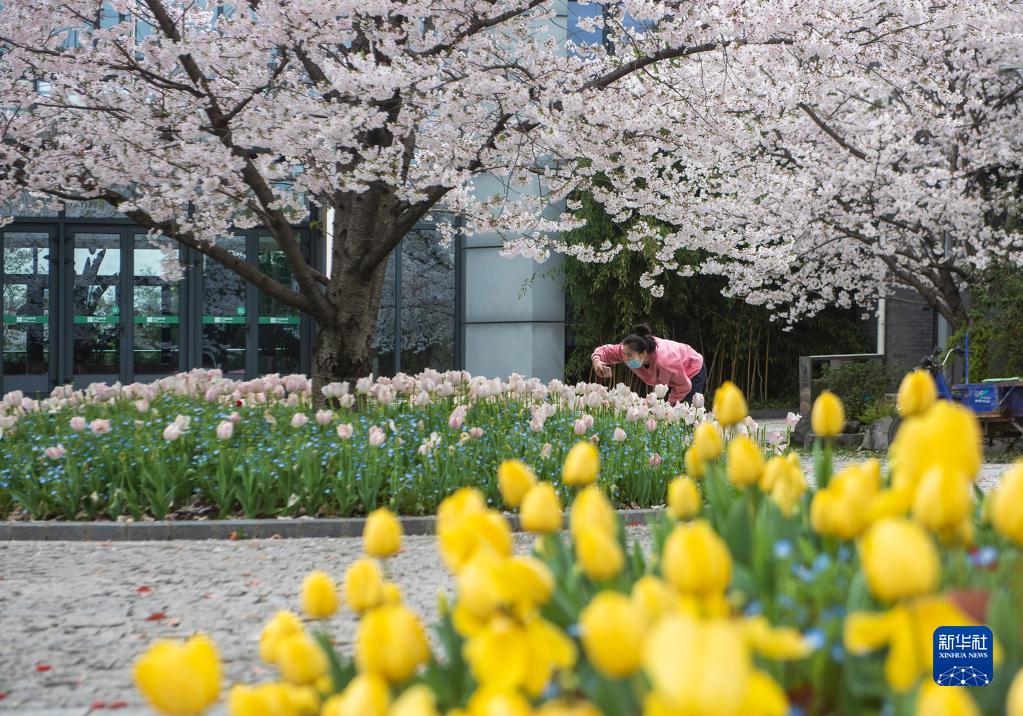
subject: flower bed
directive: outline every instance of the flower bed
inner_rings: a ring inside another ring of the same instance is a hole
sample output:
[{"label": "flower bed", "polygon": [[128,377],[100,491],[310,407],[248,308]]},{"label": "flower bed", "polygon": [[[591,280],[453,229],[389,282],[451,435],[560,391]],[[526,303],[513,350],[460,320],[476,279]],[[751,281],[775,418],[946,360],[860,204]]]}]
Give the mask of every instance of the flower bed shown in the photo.
[{"label": "flower bed", "polygon": [[622,387],[611,391],[600,385],[569,386],[513,376],[507,381],[473,378],[462,372],[424,374],[325,386],[326,409],[312,409],[309,381],[302,376],[270,376],[243,383],[225,379],[216,371],[192,371],[149,384],[94,385],[83,391],[59,388],[41,402],[11,392],[0,402],[0,514],[35,518],[83,519],[302,516],[350,516],[384,505],[401,514],[431,514],[445,497],[461,486],[477,486],[491,505],[500,502],[494,475],[501,458],[512,453],[529,461],[543,478],[555,481],[568,445],[581,437],[595,442],[608,469],[604,488],[619,506],[649,506],[662,501],[666,482],[681,471],[683,447],[690,441],[693,425],[709,418],[702,404],[670,406],[661,400],[662,388],[643,398]]},{"label": "flower bed", "polygon": [[[401,549],[401,526],[387,509],[372,513],[362,535],[367,556],[348,566],[344,575],[313,571],[301,586],[300,606],[308,621],[289,611],[271,617],[258,641],[259,657],[277,669],[279,681],[236,685],[225,695],[229,716],[321,714],[325,716],[596,716],[782,716],[789,713],[944,716],[983,714],[1023,715],[1023,463],[1009,469],[996,489],[980,503],[971,483],[980,465],[979,429],[969,410],[934,400],[934,387],[917,374],[900,402],[906,419],[892,450],[892,471],[884,476],[876,459],[853,464],[832,475],[829,439],[842,429],[842,405],[826,392],[813,409],[818,492],[808,493],[797,463],[782,455],[766,460],[753,442],[735,432],[745,406],[727,385],[714,401],[725,431],[711,423],[700,423],[685,457],[688,474],[669,483],[667,512],[649,525],[652,548],[644,552],[621,524],[600,487],[608,470],[592,444],[580,441],[567,453],[562,472],[570,503],[570,530],[562,534],[562,499],[521,460],[502,462],[496,478],[503,501],[538,538],[530,555],[513,555],[509,522],[474,488],[461,488],[444,500],[437,511],[439,551],[458,588],[453,601],[441,598],[434,653],[422,624],[387,578],[386,559]],[[200,634],[187,641],[160,641],[139,657],[134,672],[137,685],[156,710],[171,714],[199,714],[223,696],[217,647]],[[984,687],[938,686],[932,678],[932,642],[937,627],[982,624],[993,631],[994,680]],[[352,653],[334,648],[328,619],[341,608],[360,615]]]}]

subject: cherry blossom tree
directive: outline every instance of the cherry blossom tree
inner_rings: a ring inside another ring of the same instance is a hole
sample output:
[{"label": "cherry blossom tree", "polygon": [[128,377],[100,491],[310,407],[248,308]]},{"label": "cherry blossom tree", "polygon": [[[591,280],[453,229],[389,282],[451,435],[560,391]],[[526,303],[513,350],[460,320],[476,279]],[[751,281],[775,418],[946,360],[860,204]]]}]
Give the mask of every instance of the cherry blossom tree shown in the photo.
[{"label": "cherry blossom tree", "polygon": [[[832,303],[866,302],[893,280],[914,285],[952,317],[958,311],[945,282],[962,287],[961,273],[999,253],[1019,257],[1019,241],[1005,229],[1007,187],[1019,179],[1010,157],[1019,149],[1018,87],[996,64],[1020,57],[1019,22],[1008,3],[982,1],[963,9],[907,0],[883,0],[864,6],[844,0],[792,3],[783,1],[607,2],[587,29],[603,29],[598,43],[566,46],[553,34],[563,3],[540,0],[360,0],[253,0],[215,3],[192,0],[20,0],[0,5],[0,199],[25,191],[50,200],[104,200],[141,225],[211,257],[274,298],[314,317],[319,327],[313,361],[314,384],[357,377],[368,371],[387,256],[417,221],[432,214],[442,240],[452,237],[452,217],[461,215],[466,231],[507,231],[507,250],[543,258],[552,248],[589,260],[603,260],[621,250],[645,250],[654,257],[646,285],[655,290],[658,272],[674,270],[677,250],[697,247],[712,256],[702,268],[731,276],[731,290],[752,302],[788,307],[793,316]],[[559,235],[579,224],[570,197],[586,188],[620,221],[639,220],[623,246],[570,246]],[[221,245],[234,228],[265,226],[291,263],[295,286],[278,282]],[[305,261],[291,227],[306,216],[310,202],[330,218],[334,243],[329,277]],[[482,191],[483,177],[501,179],[501,192]]]}]

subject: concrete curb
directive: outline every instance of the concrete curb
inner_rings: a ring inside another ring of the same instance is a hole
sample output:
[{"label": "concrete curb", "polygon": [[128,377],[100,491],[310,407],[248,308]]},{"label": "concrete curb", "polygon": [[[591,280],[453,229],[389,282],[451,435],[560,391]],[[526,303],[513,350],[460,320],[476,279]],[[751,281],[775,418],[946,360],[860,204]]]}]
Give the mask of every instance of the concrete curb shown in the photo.
[{"label": "concrete curb", "polygon": [[[365,524],[365,518],[325,518],[321,519],[253,519],[137,522],[133,523],[99,522],[66,522],[52,521],[0,522],[0,541],[134,541],[209,540],[240,539],[295,538],[348,538],[361,537]],[[398,518],[406,535],[431,535],[435,533],[435,518],[431,516],[403,516]],[[662,512],[663,507],[617,511],[626,526],[641,525]],[[517,515],[505,513],[515,531],[521,531]]]}]

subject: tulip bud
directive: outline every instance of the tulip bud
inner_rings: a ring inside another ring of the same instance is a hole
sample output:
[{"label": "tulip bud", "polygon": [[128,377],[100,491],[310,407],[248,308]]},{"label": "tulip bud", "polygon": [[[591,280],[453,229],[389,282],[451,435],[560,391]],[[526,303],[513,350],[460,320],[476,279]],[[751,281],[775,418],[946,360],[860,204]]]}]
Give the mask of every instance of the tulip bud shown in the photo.
[{"label": "tulip bud", "polygon": [[393,704],[388,712],[388,716],[438,716],[436,705],[436,698],[433,691],[427,685],[417,684],[406,689]]},{"label": "tulip bud", "polygon": [[609,501],[603,492],[597,487],[592,485],[585,488],[579,492],[572,504],[570,516],[570,529],[574,539],[578,533],[583,527],[592,527],[611,535],[615,534],[617,527],[617,520],[616,515]]},{"label": "tulip bud", "polygon": [[532,486],[521,501],[520,518],[523,529],[536,533],[550,533],[560,531],[563,523],[563,517],[561,505],[553,486],[545,482]]},{"label": "tulip bud", "polygon": [[704,422],[697,426],[689,451],[695,451],[696,459],[702,462],[709,462],[718,459],[723,451],[723,444],[720,429],[712,423]]},{"label": "tulip bud", "polygon": [[934,532],[946,535],[956,530],[969,516],[972,505],[972,499],[969,480],[961,474],[950,470],[941,465],[935,465],[924,476],[917,490],[913,504],[913,518]]},{"label": "tulip bud", "polygon": [[220,658],[215,646],[206,636],[199,634],[183,642],[176,640],[158,640],[136,661],[133,671],[134,682],[150,704],[159,712],[171,714],[201,713],[218,700],[221,686],[222,670]]},{"label": "tulip bud", "polygon": [[425,630],[418,617],[404,606],[385,605],[364,615],[357,629],[355,649],[355,660],[360,672],[371,672],[379,674],[392,684],[407,681],[419,667],[429,659],[429,647]]},{"label": "tulip bud", "polygon": [[744,488],[758,482],[764,471],[764,459],[755,443],[748,437],[744,435],[739,435],[731,441],[728,448],[727,474],[730,481],[739,488]]},{"label": "tulip bud", "polygon": [[311,684],[323,675],[327,673],[328,663],[326,655],[320,645],[304,632],[285,637],[280,642],[277,648],[277,663],[281,676],[284,680],[297,685]]},{"label": "tulip bud", "polygon": [[322,619],[332,616],[338,608],[338,599],[335,584],[327,573],[320,571],[314,571],[307,576],[303,582],[300,597],[301,605],[304,612],[313,619]]},{"label": "tulip bud", "polygon": [[345,600],[355,612],[360,614],[381,604],[384,599],[384,587],[382,574],[376,561],[371,559],[360,559],[350,565],[346,571],[344,584],[345,594]]},{"label": "tulip bud", "polygon": [[675,479],[668,486],[667,502],[669,511],[676,520],[687,520],[694,516],[700,511],[701,503],[701,498],[695,483],[692,479],[683,476]]},{"label": "tulip bud", "polygon": [[[993,491],[990,498],[990,515],[993,526],[1002,536],[1023,546],[1023,461],[1012,466],[1002,477],[1000,482]],[[1019,688],[1023,692],[1023,685]]]},{"label": "tulip bud", "polygon": [[563,482],[570,487],[580,487],[588,485],[596,480],[600,466],[599,452],[595,446],[587,442],[578,442],[572,448],[566,457],[563,467]]},{"label": "tulip bud", "polygon": [[820,437],[829,438],[841,434],[844,427],[845,419],[844,408],[840,399],[829,391],[824,391],[815,400],[812,408],[811,421],[813,432]]},{"label": "tulip bud", "polygon": [[676,526],[665,543],[662,558],[662,569],[666,579],[680,591],[700,596],[712,596],[723,592],[731,580],[732,562],[727,546],[706,521],[700,520],[689,524]]},{"label": "tulip bud", "polygon": [[1008,691],[1006,706],[1006,716],[1023,716],[1023,667],[1017,673],[1012,682]]},{"label": "tulip bud", "polygon": [[932,592],[937,588],[940,574],[940,564],[937,550],[928,535],[919,525],[902,518],[894,518],[880,521],[869,528],[864,535],[860,548],[862,568],[870,591],[878,598],[884,601],[894,601],[918,596]]},{"label": "tulip bud", "polygon": [[904,417],[921,414],[925,412],[933,405],[937,398],[935,383],[929,371],[922,369],[917,369],[907,374],[903,379],[900,385],[897,398],[897,408],[900,415]]},{"label": "tulip bud", "polygon": [[515,508],[519,506],[523,498],[529,490],[536,482],[536,478],[533,472],[523,463],[517,460],[505,460],[498,466],[498,480],[500,492],[505,503],[510,507]]},{"label": "tulip bud", "polygon": [[580,615],[581,638],[587,657],[600,672],[612,678],[622,678],[635,673],[640,665],[640,650],[645,623],[643,618],[633,606],[628,597],[616,592],[604,591],[597,594],[583,610]]},{"label": "tulip bud", "polygon": [[393,513],[385,508],[379,508],[368,515],[364,528],[363,535],[364,548],[367,554],[373,557],[385,558],[393,555],[400,551],[403,531],[400,523]]},{"label": "tulip bud", "polygon": [[288,611],[279,611],[264,627],[259,638],[259,648],[260,658],[267,663],[275,664],[277,660],[277,649],[280,642],[283,638],[304,632],[304,628],[298,616]]},{"label": "tulip bud", "polygon": [[730,381],[725,381],[715,392],[713,411],[718,422],[726,427],[739,423],[747,417],[748,411],[745,399],[738,387]]},{"label": "tulip bud", "polygon": [[577,558],[583,571],[592,581],[599,582],[610,580],[620,572],[624,565],[624,556],[621,546],[614,535],[593,526],[580,527],[575,538],[575,549]]}]

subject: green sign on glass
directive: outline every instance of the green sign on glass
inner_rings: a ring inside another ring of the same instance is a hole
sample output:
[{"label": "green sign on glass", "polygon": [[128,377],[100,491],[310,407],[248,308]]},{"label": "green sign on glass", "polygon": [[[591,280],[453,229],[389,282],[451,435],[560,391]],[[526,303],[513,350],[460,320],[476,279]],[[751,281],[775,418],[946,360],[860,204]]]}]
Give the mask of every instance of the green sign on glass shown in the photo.
[{"label": "green sign on glass", "polygon": [[204,315],[202,319],[203,324],[207,325],[214,324],[239,324],[244,325],[246,321],[245,316],[214,316]]},{"label": "green sign on glass", "polygon": [[48,324],[49,319],[47,315],[37,316],[24,316],[5,314],[2,321],[6,324],[39,324],[43,325]]},{"label": "green sign on glass", "polygon": [[300,321],[299,317],[295,316],[260,316],[258,322],[262,325],[299,325]]},{"label": "green sign on glass", "polygon": [[137,324],[144,324],[149,325],[154,324],[167,325],[171,324],[175,325],[180,323],[180,318],[177,316],[135,316],[133,321]]},{"label": "green sign on glass", "polygon": [[75,315],[73,318],[73,324],[110,324],[115,325],[119,323],[119,316],[114,315],[108,316],[93,316]]},{"label": "green sign on glass", "polygon": [[239,316],[243,316],[246,314],[246,310],[244,306],[240,306],[236,308],[236,314]]}]

